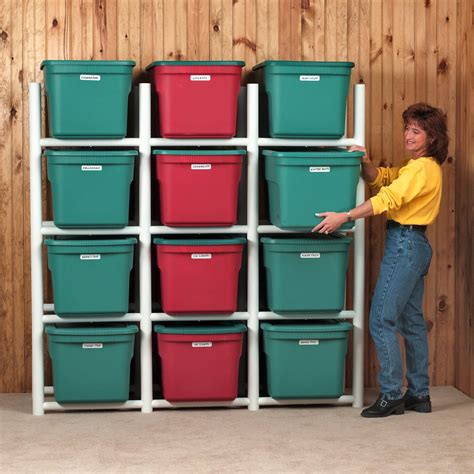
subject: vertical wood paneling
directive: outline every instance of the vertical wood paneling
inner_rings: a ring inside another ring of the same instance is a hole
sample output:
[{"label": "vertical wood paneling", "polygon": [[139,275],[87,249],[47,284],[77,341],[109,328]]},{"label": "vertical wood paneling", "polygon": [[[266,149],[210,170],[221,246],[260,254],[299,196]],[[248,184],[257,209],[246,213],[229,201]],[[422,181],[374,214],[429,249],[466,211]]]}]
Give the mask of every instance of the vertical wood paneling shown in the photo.
[{"label": "vertical wood paneling", "polygon": [[278,0],[279,2],[279,46],[279,59],[286,60],[291,60],[291,5],[290,0]]},{"label": "vertical wood paneling", "polygon": [[11,315],[13,333],[9,350],[12,357],[16,384],[21,389],[24,385],[24,379],[21,364],[23,353],[22,343],[25,326],[23,315],[24,308],[22,302],[25,289],[24,284],[23,271],[24,249],[25,245],[22,222],[25,208],[23,197],[23,122],[24,118],[22,105],[23,99],[22,89],[23,63],[23,47],[22,40],[23,10],[24,6],[22,2],[12,2],[11,19],[11,30],[12,34],[11,51],[11,104],[10,115],[12,152],[11,157],[11,182],[12,204],[12,234],[11,241],[12,263],[11,274],[13,282],[12,292],[13,306]]},{"label": "vertical wood paneling", "polygon": [[[454,258],[452,245],[445,245],[446,241],[454,242],[454,232],[452,221],[453,203],[451,199],[453,181],[452,160],[448,159],[443,168],[443,195],[440,212],[438,219],[438,227],[444,231],[437,233],[437,262],[436,283],[437,306],[436,321],[436,346],[447,348],[444,354],[437,350],[435,358],[436,382],[442,384],[452,384],[454,372],[452,329],[454,322],[454,292],[451,287],[453,282],[453,271],[452,266]],[[450,121],[449,108],[449,98],[450,80],[449,70],[455,63],[455,58],[451,58],[449,54],[449,44],[450,38],[448,0],[438,0],[437,29],[438,38],[444,38],[439,43],[438,52],[437,78],[438,104],[448,115],[448,121]],[[452,140],[454,138],[455,130],[453,127],[450,132]]]},{"label": "vertical wood paneling", "polygon": [[[24,249],[23,262],[19,263],[22,269],[22,275],[18,276],[24,280],[24,292],[21,298],[23,308],[20,317],[23,321],[23,353],[19,360],[22,365],[20,370],[24,382],[21,390],[24,391],[31,385],[31,318],[29,313],[31,305],[31,285],[29,277],[30,243],[29,231],[30,227],[29,216],[30,218],[29,197],[29,141],[28,132],[25,128],[24,125],[28,115],[28,83],[36,81],[35,42],[36,35],[35,28],[34,0],[28,0],[24,5],[23,23],[22,28],[23,40],[22,83],[21,85],[23,93],[22,101],[23,119],[23,199],[24,206],[23,221]],[[33,12],[33,14],[28,14],[24,12]]]},{"label": "vertical wood paneling", "polygon": [[256,3],[256,12],[257,34],[256,63],[259,63],[265,60],[269,57],[269,5],[268,0],[264,0]]},{"label": "vertical wood paneling", "polygon": [[[437,252],[437,225],[428,227],[427,235],[431,244],[433,249],[433,253],[430,270],[425,285],[425,292],[424,309],[429,338],[429,359],[431,380],[436,379],[435,355],[438,349],[436,344],[437,342],[436,333],[437,329],[436,320],[437,309],[436,286]],[[430,2],[425,2],[426,14],[426,23],[427,37],[430,40],[425,43],[428,45],[427,62],[427,99],[432,104],[438,104],[437,77],[438,39],[436,26],[437,18],[437,0],[430,0]]]},{"label": "vertical wood paneling", "polygon": [[337,0],[337,16],[336,20],[337,26],[337,35],[336,39],[337,43],[336,45],[337,55],[336,57],[338,61],[346,61],[348,48],[347,42],[348,34],[348,0]]},{"label": "vertical wood paneling", "polygon": [[337,60],[337,9],[334,0],[326,0],[325,17],[324,42],[325,40],[325,61],[333,61]]},{"label": "vertical wood paneling", "polygon": [[[474,217],[474,194],[471,189],[474,181],[474,162],[472,158],[474,138],[474,77],[472,73],[472,62],[474,46],[474,0],[468,2],[461,2],[457,15],[458,26],[457,31],[458,46],[457,73],[457,123],[462,124],[457,130],[456,143],[456,221],[457,225],[456,246],[458,250],[455,263],[456,273],[456,291],[455,358],[455,386],[474,398],[474,308],[471,295],[474,284],[474,254],[471,246],[465,244],[473,241]],[[464,155],[471,159],[460,159]]]},{"label": "vertical wood paneling", "polygon": [[[104,59],[102,60],[115,59],[117,56],[117,0],[94,0],[94,59]],[[63,3],[63,0],[57,0],[62,3]]]},{"label": "vertical wood paneling", "polygon": [[228,59],[232,58],[232,49],[233,45],[232,30],[233,26],[232,5],[232,0],[222,0],[222,24],[221,28],[222,34],[222,59]]},{"label": "vertical wood paneling", "polygon": [[[30,81],[43,79],[39,67],[42,59],[133,59],[138,63],[133,75],[136,82],[144,77],[141,69],[155,59],[238,59],[246,61],[247,72],[256,62],[271,59],[355,61],[356,65],[351,80],[351,87],[356,82],[366,83],[366,141],[374,163],[397,165],[404,156],[401,113],[406,106],[416,101],[426,101],[447,111],[452,142],[449,162],[444,165],[444,192],[442,209],[436,225],[430,226],[429,235],[435,253],[427,280],[425,308],[430,340],[430,373],[434,384],[455,383],[467,392],[473,391],[474,377],[468,376],[473,364],[466,361],[474,346],[469,312],[473,309],[467,296],[472,275],[472,253],[466,244],[472,239],[457,237],[459,256],[456,269],[453,240],[459,227],[466,237],[472,231],[463,217],[473,211],[469,183],[474,177],[469,155],[471,118],[469,111],[472,95],[468,91],[472,44],[467,39],[472,30],[472,0],[99,0],[5,0],[0,11],[0,44],[3,68],[0,72],[0,217],[2,224],[0,256],[0,322],[2,326],[2,351],[0,355],[0,391],[28,390],[31,384],[30,331],[28,135],[27,128],[27,88]],[[367,310],[377,276],[383,245],[383,219],[373,219],[367,226]],[[366,366],[366,384],[376,384],[376,359],[373,347],[367,335]],[[352,105],[349,101],[348,132],[352,133]],[[45,270],[46,295],[51,298],[47,269]],[[45,211],[51,212],[44,181]]]},{"label": "vertical wood paneling", "polygon": [[415,13],[414,17],[416,18],[415,41],[415,52],[414,56],[415,70],[415,93],[417,102],[426,102],[427,84],[427,61],[426,63],[427,52],[426,33],[427,35],[426,24],[426,8],[424,2],[415,1]]},{"label": "vertical wood paneling", "polygon": [[[0,83],[0,149],[3,156],[9,158],[0,160],[0,221],[2,225],[2,231],[0,235],[0,256],[2,268],[0,275],[0,318],[3,336],[7,342],[14,339],[15,325],[13,310],[14,306],[13,293],[13,255],[11,243],[13,218],[12,193],[11,159],[13,150],[11,129],[12,117],[12,63],[11,59],[12,49],[12,6],[10,1],[7,1],[0,10],[0,35],[1,41],[0,58],[3,68]],[[2,369],[0,373],[0,380],[3,386],[10,387],[12,391],[19,390],[19,385],[15,371],[18,360],[10,356],[6,344],[2,344]]]},{"label": "vertical wood paneling", "polygon": [[289,13],[290,29],[290,44],[288,45],[290,50],[290,60],[300,60],[302,47],[301,42],[301,0],[290,0],[289,5],[290,9]]},{"label": "vertical wood paneling", "polygon": [[175,0],[176,16],[175,42],[176,46],[176,51],[175,58],[178,60],[184,60],[188,57],[186,56],[187,44],[187,21],[186,0]]},{"label": "vertical wood paneling", "polygon": [[245,62],[247,66],[246,70],[251,72],[251,67],[256,63],[257,35],[256,12],[256,8],[255,1],[251,0],[246,0],[245,11]]},{"label": "vertical wood paneling", "polygon": [[314,0],[314,2],[310,2],[314,5],[314,60],[318,61],[322,61],[326,59],[325,48],[325,16],[326,18],[325,9],[325,0]]},{"label": "vertical wood paneling", "polygon": [[210,5],[210,36],[211,34],[210,43],[210,60],[217,60],[221,59],[222,55],[222,30],[221,32],[222,24],[222,4],[221,0],[211,0]]},{"label": "vertical wood paneling", "polygon": [[268,39],[268,59],[275,59],[279,58],[279,37],[280,33],[279,28],[279,15],[278,0],[268,0],[268,12],[269,10],[267,31]]},{"label": "vertical wood paneling", "polygon": [[[383,1],[373,1],[371,7],[370,48],[371,48],[370,63],[371,70],[370,75],[371,84],[370,93],[370,109],[372,120],[370,131],[370,155],[373,162],[379,164],[383,157],[382,140],[383,128],[385,124],[383,120],[384,107],[383,102],[383,70],[384,64],[383,59],[384,48],[383,25]],[[378,275],[378,265],[382,258],[384,238],[384,219],[372,219],[366,224],[369,230],[368,241],[369,260],[375,263],[367,268],[368,276],[367,280],[369,284],[366,293],[367,300],[370,300],[374,291]],[[375,348],[367,332],[368,346],[366,352],[368,358],[372,363],[368,368],[367,383],[375,386],[377,370]],[[391,43],[388,48],[391,52]]]},{"label": "vertical wood paneling", "polygon": [[245,61],[246,50],[245,25],[245,13],[246,5],[245,0],[238,0],[233,2],[233,60],[241,60]]},{"label": "vertical wood paneling", "polygon": [[163,24],[164,42],[164,60],[170,60],[176,59],[176,44],[175,40],[176,26],[176,5],[174,0],[164,0],[163,16],[166,21],[164,20]]},{"label": "vertical wood paneling", "polygon": [[305,61],[314,61],[314,48],[315,30],[314,32],[315,24],[315,5],[313,2],[305,1],[301,2],[302,7],[301,24],[301,34],[302,50],[301,59]]},{"label": "vertical wood paneling", "polygon": [[393,131],[392,140],[393,154],[393,166],[399,166],[402,164],[404,157],[403,131],[401,117],[405,107],[404,61],[404,24],[405,20],[404,15],[404,0],[393,4],[393,101]]}]

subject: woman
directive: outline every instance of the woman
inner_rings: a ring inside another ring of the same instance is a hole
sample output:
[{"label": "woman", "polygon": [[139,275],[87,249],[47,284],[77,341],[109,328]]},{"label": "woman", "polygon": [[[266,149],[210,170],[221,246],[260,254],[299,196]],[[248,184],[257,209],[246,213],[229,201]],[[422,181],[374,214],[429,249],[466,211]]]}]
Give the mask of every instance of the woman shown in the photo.
[{"label": "woman", "polygon": [[[409,106],[403,113],[405,148],[412,156],[402,167],[385,168],[375,167],[366,155],[362,160],[362,176],[369,186],[379,190],[376,195],[357,207],[346,212],[325,212],[319,215],[325,218],[312,232],[328,233],[336,231],[346,221],[387,213],[388,217],[384,253],[369,315],[370,332],[376,347],[380,368],[378,375],[380,394],[376,402],[360,414],[365,417],[384,417],[393,414],[403,414],[405,409],[426,413],[431,411],[429,392],[427,332],[422,310],[424,282],[431,261],[432,249],[425,235],[426,227],[434,221],[439,212],[442,184],[441,165],[447,157],[449,139],[447,133],[446,118],[441,110],[422,103]],[[397,331],[404,337],[406,352],[406,376],[408,384],[406,394],[402,396],[402,361],[397,335]],[[364,147],[352,146],[349,151],[365,151]]]}]

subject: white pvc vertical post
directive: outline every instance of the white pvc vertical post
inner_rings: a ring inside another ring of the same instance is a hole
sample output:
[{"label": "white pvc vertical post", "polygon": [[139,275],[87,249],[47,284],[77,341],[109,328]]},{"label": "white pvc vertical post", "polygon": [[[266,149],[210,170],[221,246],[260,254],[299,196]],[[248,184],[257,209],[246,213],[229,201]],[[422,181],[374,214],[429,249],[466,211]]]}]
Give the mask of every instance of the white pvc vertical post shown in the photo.
[{"label": "white pvc vertical post", "polygon": [[[364,386],[364,296],[365,274],[365,223],[364,219],[358,219],[355,224],[354,245],[354,297],[353,295],[355,315],[353,322],[353,390],[354,398],[353,407],[360,408],[363,406]],[[365,146],[365,84],[356,84],[354,92],[355,103],[354,110],[354,138],[357,145]],[[357,189],[356,201],[358,205],[365,201],[365,188],[364,181],[360,177]]]},{"label": "white pvc vertical post", "polygon": [[247,84],[247,136],[248,140],[247,149],[248,174],[247,193],[247,218],[248,232],[247,236],[248,266],[247,300],[249,317],[248,322],[248,387],[249,409],[255,412],[259,407],[259,323],[258,319],[259,301],[259,251],[258,228],[259,211],[258,179],[258,84]]},{"label": "white pvc vertical post", "polygon": [[39,83],[30,83],[29,88],[29,125],[30,147],[30,208],[31,230],[31,278],[32,332],[32,387],[33,415],[39,416],[44,414],[44,370],[43,347],[43,286],[42,263],[42,236],[41,232],[42,220],[42,194],[41,149],[40,141],[41,135],[41,87]]},{"label": "white pvc vertical post", "polygon": [[150,157],[151,151],[150,143],[151,133],[151,97],[150,84],[140,84],[139,89],[139,137],[140,141],[139,152],[139,220],[140,232],[139,236],[140,288],[140,311],[141,317],[140,326],[141,342],[140,346],[141,366],[141,398],[143,403],[142,412],[147,413],[152,412],[152,400],[153,396],[152,385],[152,349],[151,340],[152,334],[151,309],[151,236],[150,232],[151,222],[151,161]]}]

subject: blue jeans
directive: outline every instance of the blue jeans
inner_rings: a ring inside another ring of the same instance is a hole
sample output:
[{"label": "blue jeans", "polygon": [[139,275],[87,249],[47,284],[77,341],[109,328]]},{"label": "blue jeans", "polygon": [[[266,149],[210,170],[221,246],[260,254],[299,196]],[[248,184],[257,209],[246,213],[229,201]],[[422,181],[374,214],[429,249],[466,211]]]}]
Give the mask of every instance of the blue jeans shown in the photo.
[{"label": "blue jeans", "polygon": [[378,377],[381,394],[392,400],[401,398],[403,370],[401,354],[397,335],[398,331],[404,338],[406,353],[406,374],[408,385],[408,393],[415,396],[424,396],[429,394],[428,361],[429,363],[427,332],[422,310],[424,279],[428,271],[432,255],[432,250],[428,240],[422,232],[405,228],[388,228],[386,235],[384,253],[370,311],[369,320],[370,333],[375,344],[380,367]]}]

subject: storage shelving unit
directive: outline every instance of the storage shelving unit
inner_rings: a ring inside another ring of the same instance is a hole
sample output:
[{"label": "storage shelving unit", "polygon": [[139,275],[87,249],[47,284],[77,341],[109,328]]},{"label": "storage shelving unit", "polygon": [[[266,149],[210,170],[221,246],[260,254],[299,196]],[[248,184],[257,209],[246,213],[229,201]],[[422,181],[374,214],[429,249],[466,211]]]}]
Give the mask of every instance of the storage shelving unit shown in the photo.
[{"label": "storage shelving unit", "polygon": [[[259,312],[259,236],[263,234],[289,232],[270,225],[259,225],[258,169],[259,147],[336,146],[364,145],[365,99],[365,85],[356,83],[354,90],[354,137],[335,140],[277,139],[259,137],[259,101],[257,84],[247,84],[247,135],[243,138],[221,139],[168,139],[151,137],[151,93],[149,84],[139,84],[139,138],[101,140],[97,139],[63,140],[41,137],[41,87],[39,83],[31,83],[29,90],[31,245],[32,309],[32,390],[34,415],[43,415],[45,411],[76,409],[139,409],[146,414],[157,408],[202,407],[215,406],[236,407],[247,406],[251,411],[267,405],[312,404],[350,404],[359,408],[363,405],[364,237],[364,219],[358,220],[349,232],[354,233],[354,310],[342,310],[339,314],[323,313],[300,315],[297,319],[351,319],[353,324],[353,392],[335,399],[277,400],[259,395],[259,320],[292,318],[267,311]],[[59,229],[51,222],[42,220],[42,147],[139,147],[139,225],[116,229]],[[238,146],[247,148],[247,224],[223,228],[174,228],[151,225],[151,147],[170,147],[191,146]],[[193,402],[171,403],[165,400],[153,400],[152,367],[152,321],[182,321],[187,320],[240,320],[248,322],[248,396],[228,402]],[[51,235],[133,235],[138,237],[140,312],[114,318],[108,317],[88,319],[81,317],[63,319],[54,314],[54,306],[43,302],[43,262],[42,257],[43,237]],[[122,404],[70,404],[62,406],[52,401],[45,401],[45,395],[53,395],[53,387],[44,387],[44,352],[43,341],[44,325],[48,323],[103,322],[136,322],[140,324],[140,345],[141,399],[128,401]],[[247,311],[226,315],[171,316],[163,313],[152,313],[151,274],[151,236],[163,234],[245,234],[247,238]],[[357,190],[357,204],[363,203],[365,196],[364,182],[360,178]]]}]

